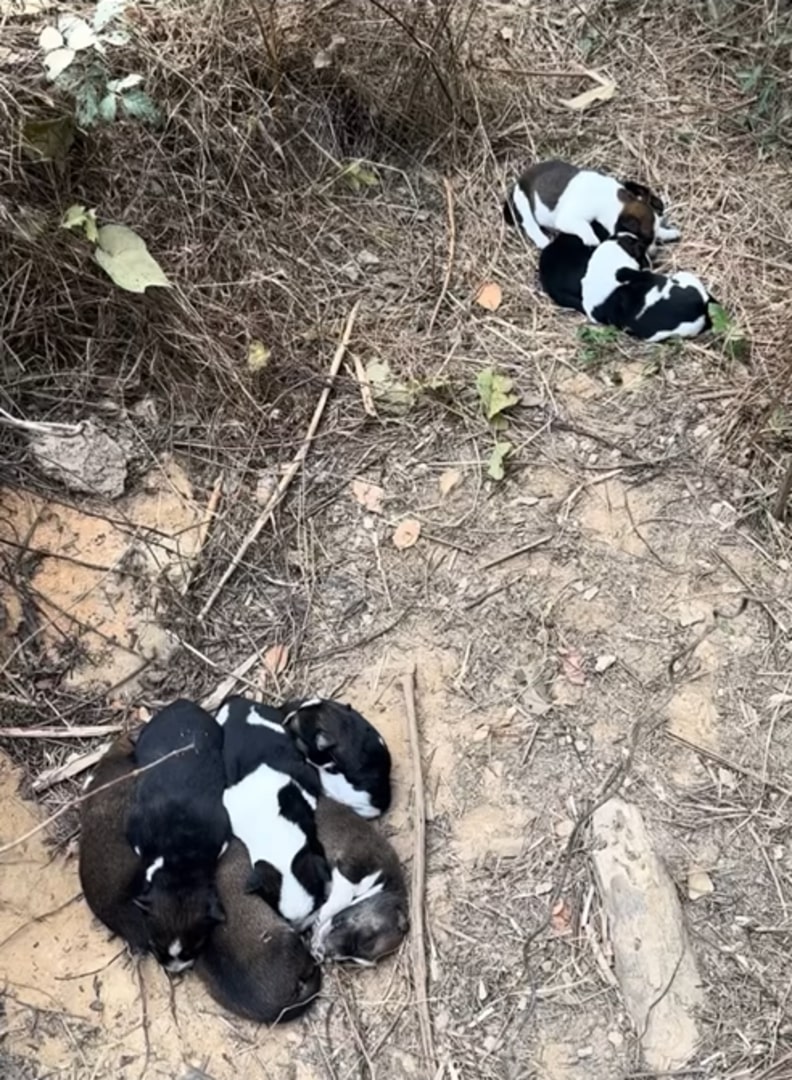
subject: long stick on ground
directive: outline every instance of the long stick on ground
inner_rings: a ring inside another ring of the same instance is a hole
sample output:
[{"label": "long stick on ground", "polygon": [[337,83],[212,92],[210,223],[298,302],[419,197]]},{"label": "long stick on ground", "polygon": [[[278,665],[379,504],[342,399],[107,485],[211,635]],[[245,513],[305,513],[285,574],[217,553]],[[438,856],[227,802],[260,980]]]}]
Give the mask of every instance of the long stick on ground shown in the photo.
[{"label": "long stick on ground", "polygon": [[413,668],[402,679],[413,770],[414,802],[414,854],[411,895],[411,911],[414,981],[422,1046],[425,1059],[425,1073],[433,1076],[437,1066],[431,1018],[428,1003],[429,990],[425,946],[425,878],[426,856],[426,810],[419,735],[415,702],[415,673]]},{"label": "long stick on ground", "polygon": [[199,618],[204,619],[211,609],[225,585],[240,564],[246,552],[268,522],[272,520],[275,510],[282,500],[292,481],[306,458],[320,422],[349,342],[360,304],[358,300],[349,313],[342,336],[332,361],[327,383],[321,394],[313,415],[305,438],[284,475],[222,575],[220,580],[199,613]]},{"label": "long stick on ground", "polygon": [[440,293],[430,317],[427,330],[431,332],[447,293],[451,277],[455,252],[455,238],[456,240],[453,197],[453,190],[449,179],[444,176],[444,182],[446,197],[449,235],[448,240],[448,252],[445,272]]}]

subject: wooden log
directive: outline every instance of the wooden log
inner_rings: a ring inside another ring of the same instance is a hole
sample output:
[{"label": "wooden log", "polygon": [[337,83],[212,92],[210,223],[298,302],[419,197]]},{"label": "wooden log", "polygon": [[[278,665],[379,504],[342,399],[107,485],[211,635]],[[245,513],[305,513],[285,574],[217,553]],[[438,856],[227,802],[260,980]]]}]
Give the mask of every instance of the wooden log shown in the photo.
[{"label": "wooden log", "polygon": [[705,1000],[695,959],[692,953],[676,888],[651,844],[639,808],[613,797],[593,813],[593,865],[611,937],[616,977],[641,1045],[645,1067],[659,1073],[681,1069],[694,1055],[700,1036],[696,1015]]}]

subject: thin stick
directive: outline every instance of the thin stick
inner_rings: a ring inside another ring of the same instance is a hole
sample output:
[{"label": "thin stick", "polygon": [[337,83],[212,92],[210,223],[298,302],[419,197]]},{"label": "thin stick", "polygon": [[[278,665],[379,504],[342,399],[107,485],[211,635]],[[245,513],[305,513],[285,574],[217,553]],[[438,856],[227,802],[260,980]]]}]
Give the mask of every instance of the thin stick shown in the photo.
[{"label": "thin stick", "polygon": [[272,520],[275,510],[283,499],[292,481],[306,458],[312,442],[318,428],[349,342],[360,304],[357,300],[350,312],[340,341],[331,364],[328,381],[321,394],[312,418],[305,438],[288,468],[254,524],[244,539],[209,598],[199,613],[199,619],[203,620],[209,612],[229,579],[240,564],[246,552],[268,522]]},{"label": "thin stick", "polygon": [[15,428],[32,433],[43,434],[57,434],[65,436],[75,436],[81,434],[83,430],[83,423],[71,424],[51,422],[43,422],[29,421],[16,418],[0,407],[0,422]]},{"label": "thin stick", "polygon": [[0,738],[28,738],[35,739],[39,738],[62,739],[85,738],[95,738],[123,731],[123,724],[111,724],[68,728],[0,728]]},{"label": "thin stick", "polygon": [[708,759],[725,768],[782,794],[792,799],[792,789],[783,786],[760,773],[743,766],[732,760],[721,755],[666,728],[666,735],[670,738]]},{"label": "thin stick", "polygon": [[199,528],[195,549],[190,558],[190,564],[181,590],[183,595],[188,592],[197,571],[200,556],[204,547],[222,495],[224,477],[220,473],[214,484],[208,500],[203,521]]},{"label": "thin stick", "polygon": [[69,760],[61,765],[46,769],[32,782],[32,790],[38,794],[65,780],[73,778],[93,767],[104,755],[109,748],[109,743],[101,744],[101,746]]},{"label": "thin stick", "polygon": [[428,1003],[428,975],[425,947],[425,920],[424,916],[426,851],[426,808],[418,725],[415,702],[415,666],[403,676],[402,681],[413,770],[414,802],[414,853],[411,896],[412,935],[414,980],[421,1038],[427,1069],[438,1069],[434,1044],[431,1018]]},{"label": "thin stick", "polygon": [[147,765],[133,770],[73,799],[66,803],[54,813],[16,839],[0,846],[0,855],[4,854],[35,836],[72,809],[119,783],[132,779],[174,757],[194,748],[194,742],[174,750]]},{"label": "thin stick", "polygon": [[211,712],[218,708],[235,687],[238,682],[245,681],[248,686],[252,685],[244,678],[249,670],[261,659],[261,650],[256,650],[232,670],[228,677],[221,681],[212,693],[202,700],[201,705],[206,710]]},{"label": "thin stick", "polygon": [[441,290],[430,318],[428,325],[427,332],[431,332],[440,309],[447,293],[451,277],[455,252],[455,225],[453,201],[453,190],[450,182],[447,177],[443,178],[446,195],[449,233],[447,263]]},{"label": "thin stick", "polygon": [[773,505],[772,514],[778,521],[784,521],[786,514],[786,507],[792,488],[792,459],[791,457],[789,463],[783,478]]},{"label": "thin stick", "polygon": [[486,571],[514,558],[527,553],[543,545],[548,542],[553,538],[553,534],[547,534],[526,544],[521,547],[506,554],[498,557],[482,565],[478,569],[481,571]]},{"label": "thin stick", "polygon": [[360,357],[356,354],[352,356],[355,375],[359,384],[364,412],[369,416],[376,419],[378,415],[373,396],[371,385]]}]

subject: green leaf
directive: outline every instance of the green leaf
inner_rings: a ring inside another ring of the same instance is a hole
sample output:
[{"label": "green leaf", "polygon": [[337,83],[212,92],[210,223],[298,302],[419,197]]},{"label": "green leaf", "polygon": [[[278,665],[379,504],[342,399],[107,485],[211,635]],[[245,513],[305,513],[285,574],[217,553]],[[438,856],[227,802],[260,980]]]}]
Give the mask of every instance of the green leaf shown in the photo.
[{"label": "green leaf", "polygon": [[713,331],[718,334],[725,334],[732,326],[732,320],[724,308],[719,303],[713,302],[708,305],[707,309],[712,325]]},{"label": "green leaf", "polygon": [[101,120],[108,123],[112,123],[116,118],[117,111],[116,96],[114,93],[110,92],[101,99],[98,106],[98,113]]},{"label": "green leaf", "polygon": [[379,183],[379,179],[376,173],[371,170],[364,167],[360,160],[348,163],[343,169],[341,175],[347,182],[354,191],[359,191],[364,188],[377,186]]},{"label": "green leaf", "polygon": [[98,229],[96,223],[96,209],[87,210],[83,205],[74,204],[66,210],[60,226],[68,230],[79,228],[84,230],[87,239],[92,242],[96,242],[98,238]]},{"label": "green leaf", "polygon": [[154,125],[159,124],[162,120],[161,112],[148,95],[138,87],[124,92],[120,96],[120,102],[123,110],[127,116]]},{"label": "green leaf", "polygon": [[28,154],[37,160],[63,162],[74,140],[75,134],[75,121],[69,114],[52,119],[44,120],[29,119],[25,121],[22,130],[23,145]]},{"label": "green leaf", "polygon": [[95,254],[96,260],[116,285],[130,292],[143,293],[149,286],[170,287],[170,282],[155,259],[150,255],[143,239],[131,229],[121,225],[106,225],[99,229]]},{"label": "green leaf", "polygon": [[77,89],[75,93],[75,109],[77,122],[81,127],[88,128],[94,125],[100,116],[100,102],[99,89],[93,81],[84,81]]},{"label": "green leaf", "polygon": [[520,398],[518,393],[513,389],[513,380],[507,376],[498,374],[491,367],[478,372],[476,379],[476,384],[479,396],[484,406],[486,417],[490,421],[506,410],[519,403]]},{"label": "green leaf", "polygon": [[97,4],[93,19],[93,29],[98,32],[102,30],[122,13],[127,4],[127,0],[100,0]]},{"label": "green leaf", "polygon": [[415,403],[415,391],[405,382],[395,377],[387,361],[376,359],[368,362],[365,369],[367,380],[371,388],[372,395],[378,404],[400,411],[408,409]]},{"label": "green leaf", "polygon": [[500,441],[495,444],[488,461],[487,475],[497,481],[503,480],[505,473],[505,460],[514,448],[509,441]]}]

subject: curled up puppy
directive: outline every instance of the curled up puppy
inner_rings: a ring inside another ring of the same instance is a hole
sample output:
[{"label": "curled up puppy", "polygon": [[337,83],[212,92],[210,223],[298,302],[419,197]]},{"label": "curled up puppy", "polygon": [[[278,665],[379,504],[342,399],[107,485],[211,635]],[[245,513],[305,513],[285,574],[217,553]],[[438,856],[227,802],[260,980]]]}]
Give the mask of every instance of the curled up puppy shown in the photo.
[{"label": "curled up puppy", "polygon": [[391,800],[390,774],[391,770],[391,757],[385,741],[373,726],[358,712],[351,707],[332,700],[315,697],[284,703],[280,708],[285,726],[306,758],[318,771],[324,794],[349,807],[364,818],[375,818],[388,810]]},{"label": "curled up puppy", "polygon": [[667,225],[664,220],[665,209],[662,200],[646,186],[632,181],[622,182],[598,171],[580,168],[557,159],[535,164],[518,179],[504,203],[504,216],[507,223],[518,226],[539,248],[544,248],[551,242],[544,229],[576,236],[585,244],[594,247],[599,241],[593,226],[596,221],[610,237],[623,232],[639,237],[648,247],[679,239],[680,231]]},{"label": "curled up puppy", "polygon": [[282,724],[279,710],[239,697],[231,697],[217,712],[218,731],[222,729],[227,788],[223,798],[230,816],[233,832],[245,845],[252,865],[247,884],[248,892],[255,892],[285,919],[301,930],[306,928],[326,897],[331,874],[316,829],[315,810],[321,789],[317,772],[305,759]]},{"label": "curled up puppy", "polygon": [[156,713],[141,731],[134,746],[135,766],[149,766],[137,779],[126,827],[126,840],[143,865],[143,882],[134,902],[146,914],[152,951],[169,971],[176,972],[191,966],[213,927],[224,918],[215,887],[217,863],[232,837],[229,817],[223,803],[225,775],[222,751],[222,734],[212,716],[195,703],[181,699]]},{"label": "curled up puppy", "polygon": [[312,928],[311,951],[317,960],[349,961],[368,967],[398,948],[409,930],[407,890],[398,857],[390,844],[373,825],[346,807],[327,797],[321,797],[317,806],[316,817],[319,834],[331,869],[331,884],[327,899],[317,915]]},{"label": "curled up puppy", "polygon": [[244,845],[235,838],[218,866],[217,885],[227,920],[214,930],[196,964],[196,971],[215,1000],[227,1010],[252,1021],[271,1024],[295,1019],[305,1012],[319,993],[321,986],[321,973],[298,933],[275,913],[261,898],[245,891],[251,866]]}]

